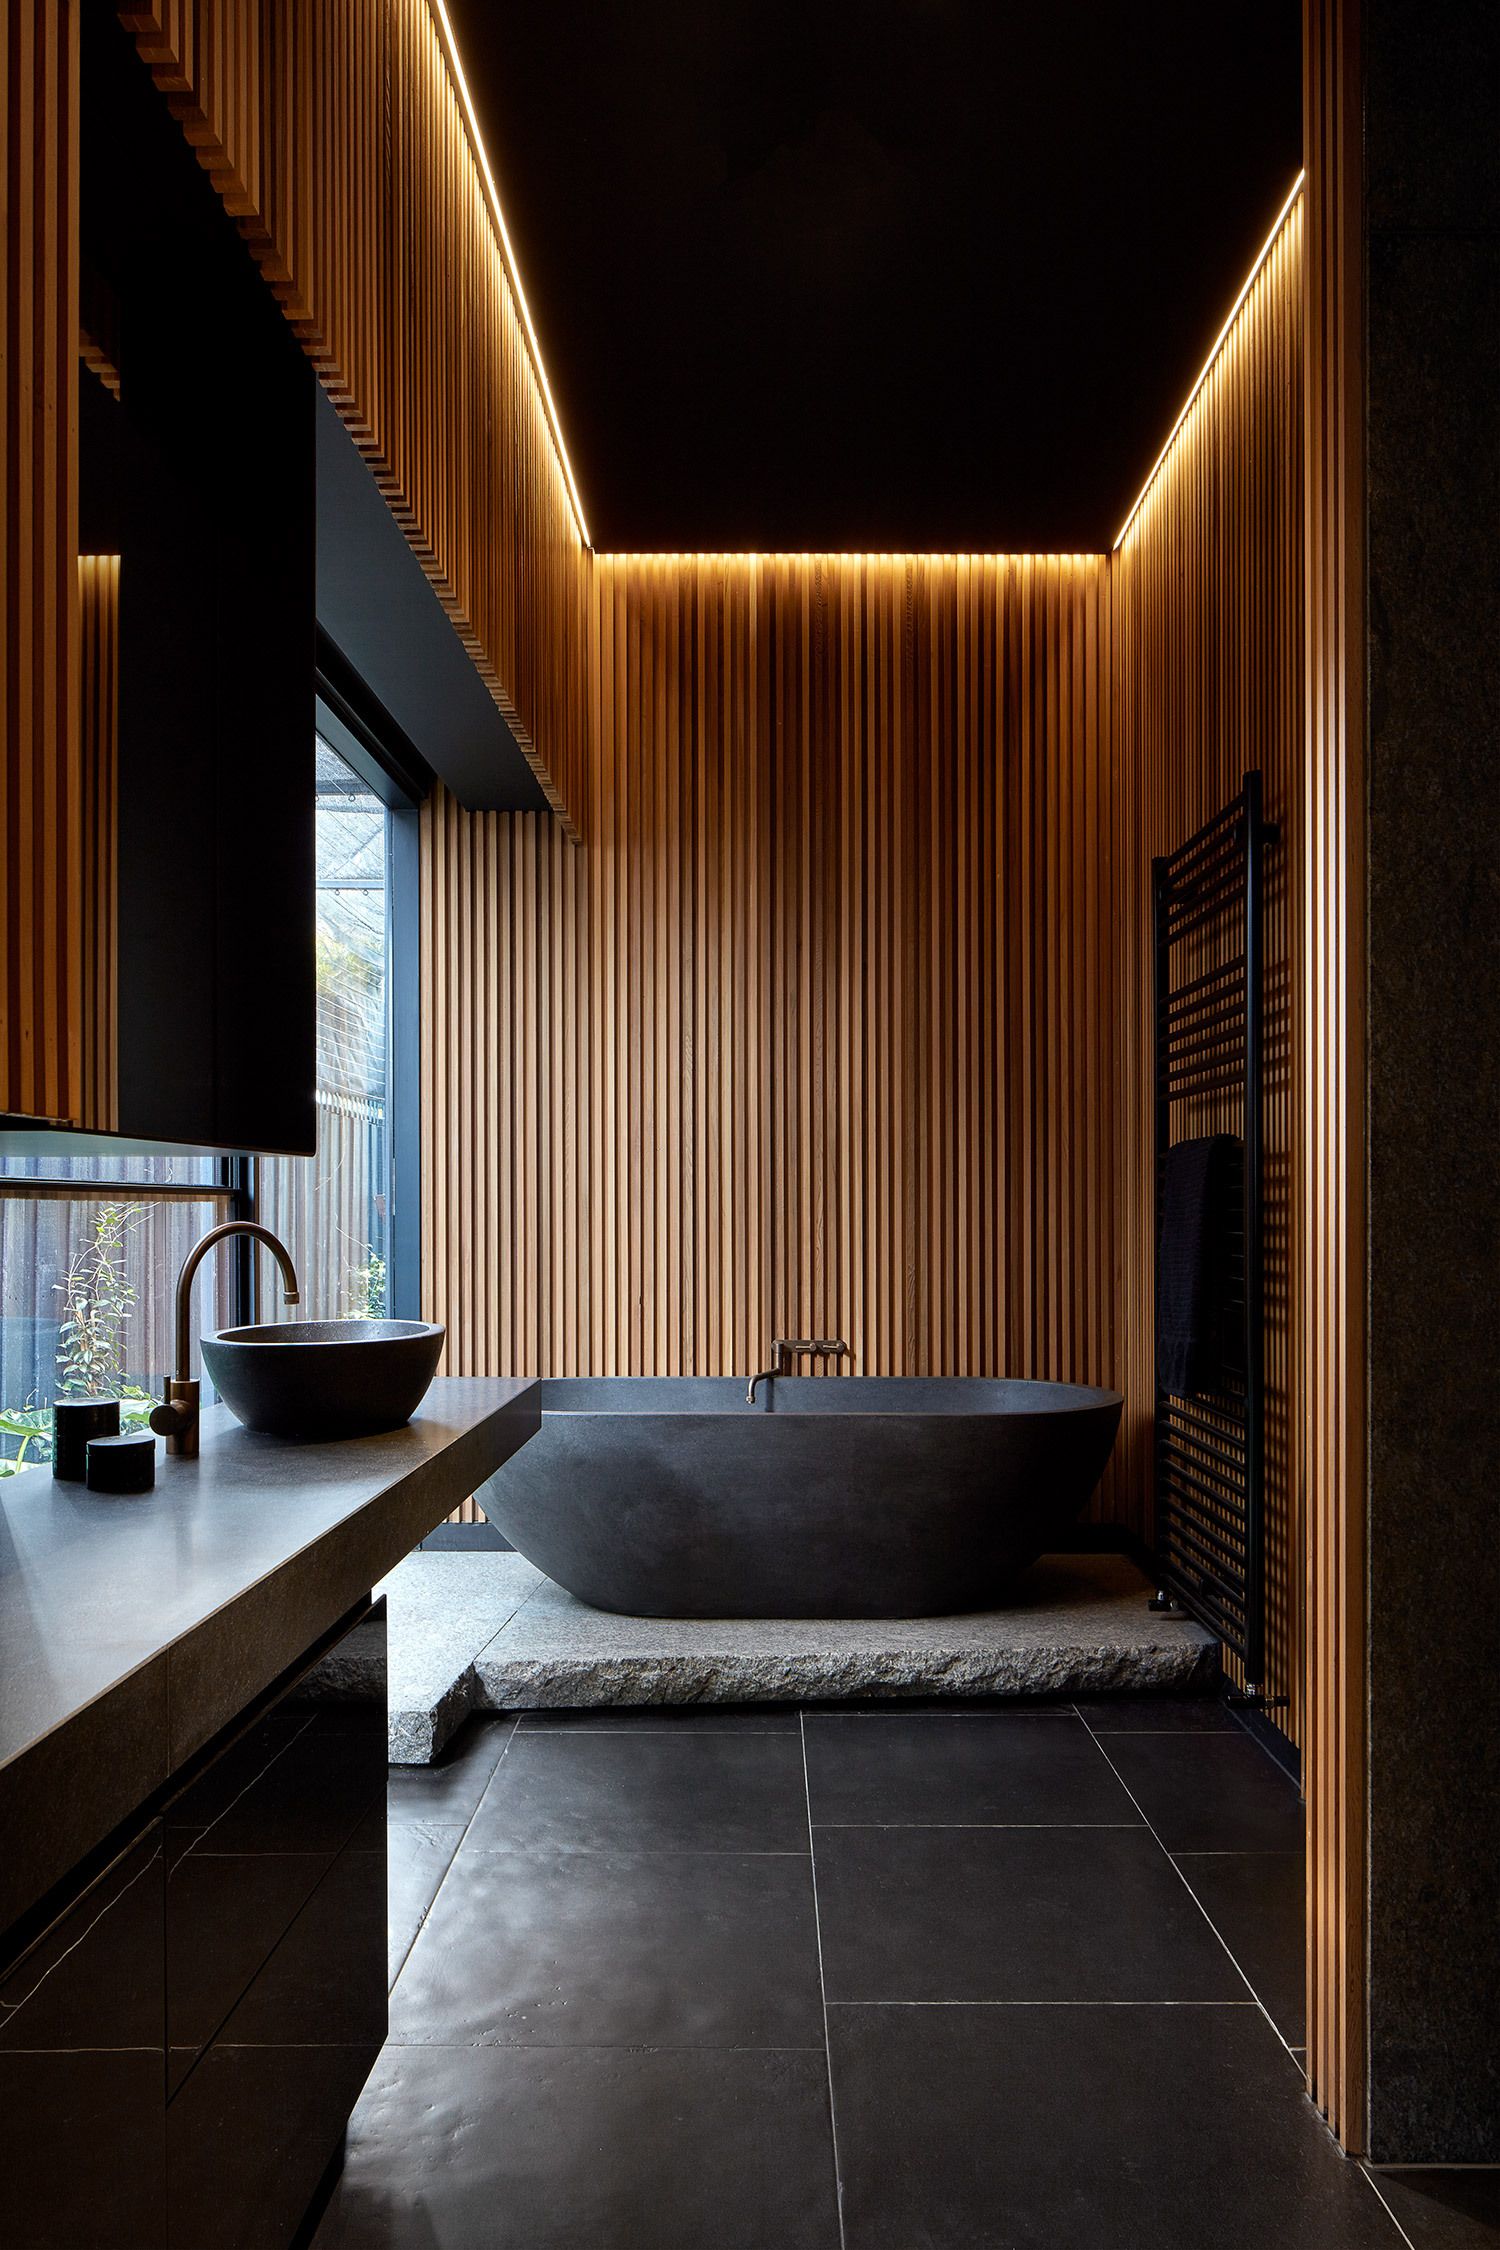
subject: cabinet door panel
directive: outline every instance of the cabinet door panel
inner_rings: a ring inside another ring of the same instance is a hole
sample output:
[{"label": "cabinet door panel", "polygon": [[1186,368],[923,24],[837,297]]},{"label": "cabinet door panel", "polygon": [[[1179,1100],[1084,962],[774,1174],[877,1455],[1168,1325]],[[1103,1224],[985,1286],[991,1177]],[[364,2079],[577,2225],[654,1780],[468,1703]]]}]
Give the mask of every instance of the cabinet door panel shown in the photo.
[{"label": "cabinet door panel", "polygon": [[149,2250],[165,2241],[164,1856],[160,1826],[156,1824],[95,1879],[0,1982],[0,2240],[39,2250]]},{"label": "cabinet door panel", "polygon": [[386,1686],[384,1605],[376,1604],[257,1726],[232,1743],[165,1810],[169,1853],[167,1981],[170,2057],[167,2129],[170,2240],[186,2250],[210,2241],[229,2250],[284,2250],[338,2148],[350,2110],[384,2042],[386,2030]]}]

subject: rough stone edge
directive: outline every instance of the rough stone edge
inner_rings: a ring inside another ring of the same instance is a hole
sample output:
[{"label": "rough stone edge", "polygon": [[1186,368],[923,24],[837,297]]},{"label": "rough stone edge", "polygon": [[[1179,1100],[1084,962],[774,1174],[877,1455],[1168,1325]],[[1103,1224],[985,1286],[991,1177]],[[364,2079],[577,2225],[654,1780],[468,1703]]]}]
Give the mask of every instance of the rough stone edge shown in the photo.
[{"label": "rough stone edge", "polygon": [[[392,1765],[432,1764],[463,1720],[482,1704],[473,1658],[429,1706],[388,1710],[388,1762]],[[341,1702],[364,1701],[380,1689],[380,1669],[366,1657],[333,1652],[300,1684],[299,1693],[317,1701]]]},{"label": "rough stone edge", "polygon": [[1139,1691],[1209,1693],[1220,1675],[1217,1643],[1184,1639],[1173,1644],[953,1654],[936,1662],[929,1651],[752,1657],[732,1654],[580,1658],[575,1656],[507,1660],[482,1653],[475,1666],[478,1708],[492,1710],[649,1706],[703,1703],[899,1698],[910,1694],[1047,1696]]},{"label": "rough stone edge", "polygon": [[475,1667],[472,1661],[428,1709],[388,1713],[388,1762],[392,1765],[422,1765],[432,1763],[464,1720],[482,1705]]}]

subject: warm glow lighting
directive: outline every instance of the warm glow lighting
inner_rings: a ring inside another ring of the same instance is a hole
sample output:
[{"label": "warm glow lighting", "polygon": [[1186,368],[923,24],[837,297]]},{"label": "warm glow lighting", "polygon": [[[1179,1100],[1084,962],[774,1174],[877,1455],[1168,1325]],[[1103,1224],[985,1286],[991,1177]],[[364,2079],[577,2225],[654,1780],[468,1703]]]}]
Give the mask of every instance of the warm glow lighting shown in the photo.
[{"label": "warm glow lighting", "polygon": [[661,563],[708,562],[735,563],[778,562],[847,564],[852,563],[898,563],[1021,562],[1078,564],[1097,563],[1107,559],[1102,551],[1063,552],[1051,551],[969,550],[940,552],[927,550],[664,550],[627,550],[608,550],[597,558],[604,563],[648,562]]},{"label": "warm glow lighting", "polygon": [[1306,171],[1299,171],[1261,249],[1252,265],[1157,457],[1113,543],[1114,550],[1118,550],[1142,506],[1218,355],[1304,184]]},{"label": "warm glow lighting", "polygon": [[444,0],[430,0],[440,30],[448,64],[464,110],[470,140],[483,180],[491,215],[498,235],[504,264],[519,309],[579,532],[585,546],[591,545],[582,507],[537,337],[476,114]]}]

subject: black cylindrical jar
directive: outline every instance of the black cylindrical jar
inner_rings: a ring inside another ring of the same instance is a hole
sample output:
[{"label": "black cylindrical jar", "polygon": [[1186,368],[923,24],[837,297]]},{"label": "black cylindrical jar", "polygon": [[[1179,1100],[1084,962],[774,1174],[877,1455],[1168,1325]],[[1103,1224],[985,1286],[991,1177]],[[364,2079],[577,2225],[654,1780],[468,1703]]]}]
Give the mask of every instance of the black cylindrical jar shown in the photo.
[{"label": "black cylindrical jar", "polygon": [[87,1447],[87,1483],[90,1490],[110,1494],[131,1494],[150,1490],[154,1487],[156,1441],[149,1431],[138,1431],[92,1439]]},{"label": "black cylindrical jar", "polygon": [[91,1439],[118,1436],[120,1429],[120,1403],[116,1398],[88,1397],[56,1400],[53,1409],[53,1477],[61,1480],[84,1481],[87,1473],[87,1446]]}]

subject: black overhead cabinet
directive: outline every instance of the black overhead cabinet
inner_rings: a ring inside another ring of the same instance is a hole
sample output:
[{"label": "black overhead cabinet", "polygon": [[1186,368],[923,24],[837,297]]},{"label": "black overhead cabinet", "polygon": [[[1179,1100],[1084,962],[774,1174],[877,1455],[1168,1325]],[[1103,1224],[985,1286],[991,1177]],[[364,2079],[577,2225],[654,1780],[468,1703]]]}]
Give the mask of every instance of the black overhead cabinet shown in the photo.
[{"label": "black overhead cabinet", "polygon": [[80,552],[120,555],[118,711],[118,1090],[117,1129],[129,1137],[298,1153],[314,1148],[314,374],[270,290],[112,9],[88,10],[82,31],[81,304],[86,335],[80,409]]}]

